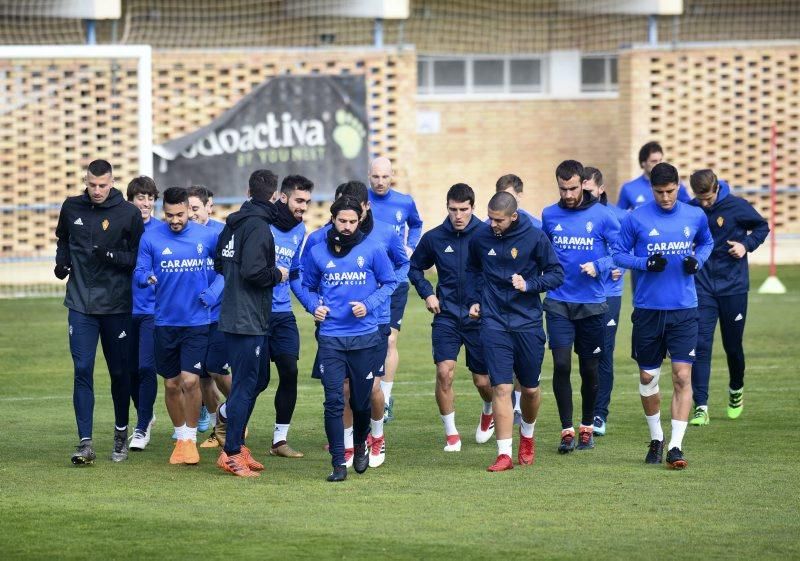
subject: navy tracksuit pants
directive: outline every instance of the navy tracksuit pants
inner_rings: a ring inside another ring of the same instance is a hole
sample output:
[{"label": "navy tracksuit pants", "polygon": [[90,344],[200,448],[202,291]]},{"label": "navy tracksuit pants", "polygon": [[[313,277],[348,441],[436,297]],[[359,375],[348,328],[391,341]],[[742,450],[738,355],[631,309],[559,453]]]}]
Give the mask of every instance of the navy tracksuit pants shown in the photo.
[{"label": "navy tracksuit pants", "polygon": [[726,354],[729,374],[729,387],[734,390],[742,389],[745,371],[745,358],[743,348],[743,336],[747,312],[747,293],[727,296],[714,296],[698,293],[698,304],[699,322],[696,357],[692,370],[692,388],[696,405],[707,405],[713,344],[717,321],[719,321],[723,345]]},{"label": "navy tracksuit pants", "polygon": [[93,376],[97,345],[99,337],[111,380],[111,391],[114,409],[115,423],[116,427],[126,427],[129,420],[130,389],[130,373],[128,363],[130,346],[128,337],[131,332],[131,314],[88,315],[70,309],[68,313],[69,337],[70,350],[74,366],[74,378],[73,401],[79,438],[84,439],[92,438],[93,426],[94,395]]},{"label": "navy tracksuit pants", "polygon": [[146,431],[153,415],[153,409],[157,394],[157,381],[155,361],[154,315],[133,314],[129,336],[130,340],[130,386],[131,398],[138,415],[136,430]]},{"label": "navy tracksuit pants", "polygon": [[600,358],[598,373],[598,388],[594,411],[594,416],[600,416],[605,422],[608,417],[614,377],[614,357],[615,343],[621,308],[622,296],[609,296],[606,300],[609,308],[604,318],[604,346],[603,353]]},{"label": "navy tracksuit pants", "polygon": [[224,451],[229,455],[238,454],[244,442],[244,432],[254,408],[258,395],[267,388],[270,376],[269,367],[269,346],[265,335],[244,335],[225,333],[225,337],[231,369],[231,391],[226,403],[227,421],[227,431]]}]

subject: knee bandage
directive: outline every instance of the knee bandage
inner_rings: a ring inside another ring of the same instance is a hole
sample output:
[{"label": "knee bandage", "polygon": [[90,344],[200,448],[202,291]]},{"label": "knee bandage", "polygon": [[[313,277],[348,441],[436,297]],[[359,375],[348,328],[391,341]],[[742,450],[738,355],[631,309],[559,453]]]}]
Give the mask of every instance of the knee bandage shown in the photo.
[{"label": "knee bandage", "polygon": [[658,383],[661,371],[661,367],[655,369],[645,370],[642,371],[652,376],[652,380],[647,384],[641,384],[641,382],[639,386],[640,396],[645,397],[655,395],[659,392],[659,388]]}]

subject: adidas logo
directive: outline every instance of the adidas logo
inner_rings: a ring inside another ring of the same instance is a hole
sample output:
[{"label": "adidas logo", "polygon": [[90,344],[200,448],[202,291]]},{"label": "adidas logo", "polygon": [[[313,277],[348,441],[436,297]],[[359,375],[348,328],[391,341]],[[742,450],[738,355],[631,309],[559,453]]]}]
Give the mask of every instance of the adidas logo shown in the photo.
[{"label": "adidas logo", "polygon": [[170,248],[166,247],[161,253],[163,255],[172,255],[172,250],[171,252]]},{"label": "adidas logo", "polygon": [[384,372],[384,365],[381,365],[379,371],[380,372]]},{"label": "adidas logo", "polygon": [[122,339],[126,337],[127,335],[125,331],[124,330],[119,334],[118,339]]},{"label": "adidas logo", "polygon": [[373,373],[374,372],[370,371],[366,378],[368,380],[374,379]]},{"label": "adidas logo", "polygon": [[195,370],[196,369],[201,369],[202,367],[202,366],[201,362],[199,362],[194,365]]},{"label": "adidas logo", "polygon": [[593,352],[593,354],[598,354],[602,352],[600,347],[597,347]]},{"label": "adidas logo", "polygon": [[743,320],[743,315],[740,313],[735,317],[734,321],[739,321]]},{"label": "adidas logo", "polygon": [[644,203],[645,201],[645,199],[643,195],[639,195],[635,200],[636,203]]},{"label": "adidas logo", "polygon": [[335,268],[335,265],[332,260],[327,263],[326,268]]},{"label": "adidas logo", "polygon": [[75,225],[83,225],[82,219],[79,216],[74,222]]},{"label": "adidas logo", "polygon": [[235,254],[234,245],[234,238],[235,234],[232,234],[231,237],[221,252],[222,257],[229,258],[233,258]]},{"label": "adidas logo", "polygon": [[559,231],[557,232],[563,231],[563,229],[561,225],[559,224],[557,224],[553,230],[554,231]]},{"label": "adidas logo", "polygon": [[695,357],[696,355],[695,349],[692,349],[689,354],[690,357]]},{"label": "adidas logo", "polygon": [[402,318],[398,320],[397,323],[399,325],[403,324],[402,323]]},{"label": "adidas logo", "polygon": [[607,323],[607,327],[608,326],[612,327],[617,325],[613,318]]},{"label": "adidas logo", "polygon": [[446,253],[453,253],[454,251],[453,249],[449,244],[446,249],[443,251]]},{"label": "adidas logo", "polygon": [[496,256],[496,253],[493,248],[491,249],[490,249],[487,255],[492,256]]},{"label": "adidas logo", "polygon": [[660,234],[656,228],[654,228],[649,232],[649,236],[659,236]]}]

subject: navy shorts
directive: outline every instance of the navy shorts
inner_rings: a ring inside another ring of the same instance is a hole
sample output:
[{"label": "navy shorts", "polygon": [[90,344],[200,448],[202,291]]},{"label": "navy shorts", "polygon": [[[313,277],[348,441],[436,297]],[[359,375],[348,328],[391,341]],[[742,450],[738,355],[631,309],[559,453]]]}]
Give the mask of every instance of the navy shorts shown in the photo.
[{"label": "navy shorts", "polygon": [[188,372],[199,375],[202,373],[208,345],[209,326],[155,326],[155,343],[156,365],[158,374],[167,379],[174,378],[182,372]]},{"label": "navy shorts", "polygon": [[546,324],[549,349],[571,348],[574,343],[574,352],[580,357],[587,358],[600,357],[603,351],[605,335],[604,314],[598,314],[575,320],[570,319],[561,315],[548,311],[546,315]]},{"label": "navy shorts", "polygon": [[499,330],[485,329],[480,330],[485,362],[487,363],[491,385],[512,384],[515,372],[521,385],[527,388],[535,388],[539,386],[546,337],[543,329],[540,327],[528,330],[508,332]]},{"label": "navy shorts", "polygon": [[275,357],[284,355],[299,359],[300,339],[295,316],[292,312],[277,312],[270,315],[267,337],[269,348],[270,356],[273,362]]},{"label": "navy shorts", "polygon": [[401,328],[402,321],[408,297],[409,287],[409,283],[406,281],[398,284],[394,292],[392,293],[390,303],[390,327],[399,331]]},{"label": "navy shorts", "polygon": [[674,310],[656,310],[635,308],[631,317],[633,326],[632,337],[632,357],[638,364],[640,369],[645,370],[659,368],[668,352],[672,362],[693,363],[695,361],[699,319],[697,308]]},{"label": "navy shorts", "polygon": [[208,378],[210,373],[225,375],[229,374],[229,366],[228,362],[226,342],[224,333],[218,330],[218,323],[215,322],[209,325],[208,340],[208,345],[202,372],[201,378]]},{"label": "navy shorts", "polygon": [[434,364],[448,360],[457,361],[461,346],[465,346],[466,354],[466,365],[470,372],[477,374],[487,374],[480,334],[480,328],[464,329],[449,323],[433,322],[431,334],[433,357]]}]

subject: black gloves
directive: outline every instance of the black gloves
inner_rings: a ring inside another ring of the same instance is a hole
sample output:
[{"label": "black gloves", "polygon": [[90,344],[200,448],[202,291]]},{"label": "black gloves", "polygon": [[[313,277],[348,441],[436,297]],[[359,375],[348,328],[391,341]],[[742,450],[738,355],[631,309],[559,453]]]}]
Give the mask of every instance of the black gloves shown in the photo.
[{"label": "black gloves", "polygon": [[690,255],[686,255],[682,261],[684,270],[687,274],[691,275],[696,274],[699,270],[699,264],[697,259]]},{"label": "black gloves", "polygon": [[93,256],[97,259],[113,264],[118,264],[114,257],[114,250],[104,247],[98,246],[94,246],[92,252]]},{"label": "black gloves", "polygon": [[56,264],[54,271],[55,276],[60,280],[64,279],[69,275],[71,271],[71,267],[66,265],[60,264]]},{"label": "black gloves", "polygon": [[666,258],[660,253],[656,253],[648,257],[646,264],[647,271],[654,272],[662,272],[665,270],[667,262]]}]

